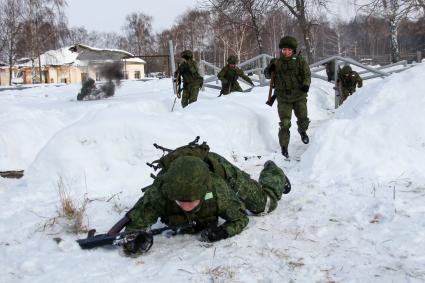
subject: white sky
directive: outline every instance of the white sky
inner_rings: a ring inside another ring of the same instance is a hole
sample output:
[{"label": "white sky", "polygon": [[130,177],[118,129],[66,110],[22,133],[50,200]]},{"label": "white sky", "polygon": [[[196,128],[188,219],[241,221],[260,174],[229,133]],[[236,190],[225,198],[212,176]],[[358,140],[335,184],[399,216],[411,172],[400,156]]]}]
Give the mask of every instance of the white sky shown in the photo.
[{"label": "white sky", "polygon": [[197,4],[198,0],[122,0],[116,1],[94,0],[68,0],[67,14],[70,27],[79,26],[83,26],[88,30],[94,30],[104,32],[120,32],[121,28],[124,24],[127,15],[134,12],[141,12],[153,17],[153,21],[152,25],[155,32],[159,32],[172,26],[177,17],[190,8],[194,8]]},{"label": "white sky", "polygon": [[[194,8],[202,1],[198,0],[121,0],[117,1],[91,0],[68,0],[67,14],[70,27],[79,26],[83,26],[89,31],[94,30],[104,32],[121,32],[121,29],[125,22],[125,17],[132,12],[142,12],[153,17],[153,31],[158,32],[170,28],[178,16],[182,15],[187,9]],[[329,7],[331,11],[330,19],[334,19],[338,17],[341,19],[347,19],[355,16],[355,9],[352,3],[364,1],[362,0],[334,0],[329,3]]]}]

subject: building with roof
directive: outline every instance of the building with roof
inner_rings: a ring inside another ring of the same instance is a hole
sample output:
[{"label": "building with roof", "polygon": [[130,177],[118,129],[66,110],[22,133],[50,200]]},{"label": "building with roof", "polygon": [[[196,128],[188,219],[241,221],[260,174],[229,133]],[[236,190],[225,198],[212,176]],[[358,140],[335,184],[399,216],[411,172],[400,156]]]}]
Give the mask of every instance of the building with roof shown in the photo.
[{"label": "building with roof", "polygon": [[[23,58],[17,61],[12,68],[12,82],[16,84],[26,84],[39,83],[41,75],[41,83],[80,83],[89,77],[99,81],[103,80],[98,69],[107,62],[122,61],[123,65],[124,79],[142,79],[145,75],[145,61],[139,58],[134,57],[131,53],[121,50],[115,49],[100,49],[80,44],[77,44],[70,47],[61,48],[61,49],[48,51],[40,55],[40,58]],[[0,85],[9,85],[9,66],[0,66]],[[39,62],[41,60],[41,74],[40,73]]]}]

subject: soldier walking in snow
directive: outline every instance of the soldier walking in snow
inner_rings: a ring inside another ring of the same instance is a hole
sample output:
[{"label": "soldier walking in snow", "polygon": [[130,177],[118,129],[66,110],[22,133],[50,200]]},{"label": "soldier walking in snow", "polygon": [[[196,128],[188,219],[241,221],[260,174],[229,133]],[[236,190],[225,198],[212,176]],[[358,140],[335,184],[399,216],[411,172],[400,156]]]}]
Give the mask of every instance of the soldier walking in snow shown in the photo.
[{"label": "soldier walking in snow", "polygon": [[266,78],[270,78],[274,72],[274,90],[278,103],[278,112],[280,120],[279,141],[281,148],[282,155],[289,158],[288,147],[289,143],[292,111],[294,111],[296,118],[297,116],[298,132],[300,133],[302,142],[306,144],[309,143],[309,138],[306,132],[308,128],[310,121],[308,117],[307,106],[307,95],[311,81],[311,73],[308,64],[300,55],[296,55],[297,43],[296,39],[290,36],[285,36],[280,40],[279,47],[281,50],[280,58],[273,58],[264,71]]},{"label": "soldier walking in snow", "polygon": [[237,81],[239,77],[240,77],[253,86],[254,85],[251,79],[246,75],[244,73],[241,69],[236,66],[237,62],[236,56],[230,55],[227,60],[227,65],[218,73],[217,78],[221,81],[222,85],[222,89],[220,94],[226,95],[233,91],[242,92],[242,89]]},{"label": "soldier walking in snow", "polygon": [[356,91],[356,86],[360,88],[363,86],[363,81],[359,74],[357,72],[353,71],[351,67],[349,65],[345,65],[338,74],[338,86],[340,93],[339,101],[339,105],[343,105],[341,104],[351,95]]},{"label": "soldier walking in snow", "polygon": [[[258,182],[250,178],[248,174],[241,170],[219,155],[209,151],[209,146],[204,143],[200,145],[190,145],[178,148],[162,158],[158,162],[162,169],[151,185],[143,189],[145,193],[126,215],[127,219],[126,231],[149,230],[150,226],[157,222],[158,218],[167,225],[179,225],[183,223],[195,223],[195,225],[183,231],[185,233],[196,233],[200,232],[202,241],[213,242],[228,238],[240,233],[247,225],[249,221],[246,210],[254,214],[269,213],[275,209],[282,194],[289,193],[291,187],[289,181],[282,170],[271,160],[265,163]],[[133,242],[123,246],[127,254],[141,253]],[[219,226],[218,220],[220,216],[225,222]]]},{"label": "soldier walking in snow", "polygon": [[203,82],[203,78],[199,74],[198,68],[196,63],[193,59],[193,55],[190,50],[186,50],[181,53],[181,56],[185,61],[179,65],[178,69],[174,75],[177,80],[183,78],[183,92],[181,100],[181,104],[183,108],[189,104],[197,101],[199,91],[202,86]]},{"label": "soldier walking in snow", "polygon": [[328,82],[332,82],[330,81],[334,80],[335,74],[335,66],[336,64],[335,60],[333,60],[324,64],[326,69],[327,78]]}]

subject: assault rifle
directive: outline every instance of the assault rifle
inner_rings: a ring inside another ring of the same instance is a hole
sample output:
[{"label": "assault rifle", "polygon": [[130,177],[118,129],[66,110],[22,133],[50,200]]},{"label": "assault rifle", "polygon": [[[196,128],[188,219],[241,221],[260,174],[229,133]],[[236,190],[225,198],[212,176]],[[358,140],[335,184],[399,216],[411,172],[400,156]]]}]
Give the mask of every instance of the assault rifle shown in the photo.
[{"label": "assault rifle", "polygon": [[191,228],[194,226],[194,223],[186,223],[178,225],[168,226],[161,228],[153,229],[149,231],[127,231],[115,233],[110,233],[118,223],[107,233],[95,235],[96,229],[89,230],[87,238],[81,239],[76,240],[82,249],[90,249],[102,246],[110,245],[121,246],[128,243],[133,243],[133,251],[139,250],[143,252],[149,251],[153,244],[153,236],[161,233],[168,230],[172,230],[174,234],[178,234],[181,230]]},{"label": "assault rifle", "polygon": [[178,64],[176,72],[175,72],[173,80],[172,79],[174,92],[176,94],[171,111],[172,113],[177,99],[177,98],[181,99],[181,93],[183,89],[182,90],[181,83],[181,75],[179,69],[180,64]]},{"label": "assault rifle", "polygon": [[178,71],[177,76],[175,80],[176,88],[176,94],[177,98],[181,98],[181,93],[183,90],[181,86],[181,77],[179,72]]},{"label": "assault rifle", "polygon": [[270,82],[268,97],[268,99],[266,103],[267,105],[272,106],[274,102],[276,99],[276,94],[272,94],[274,86],[275,76],[275,72],[272,72]]}]

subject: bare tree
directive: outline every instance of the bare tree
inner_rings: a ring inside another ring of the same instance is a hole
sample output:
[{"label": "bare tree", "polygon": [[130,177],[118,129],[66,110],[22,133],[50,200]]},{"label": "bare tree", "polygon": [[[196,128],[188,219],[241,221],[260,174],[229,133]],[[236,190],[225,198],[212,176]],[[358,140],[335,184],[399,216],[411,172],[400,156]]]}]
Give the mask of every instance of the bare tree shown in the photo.
[{"label": "bare tree", "polygon": [[15,62],[16,58],[16,47],[18,35],[21,31],[22,27],[22,0],[4,0],[0,1],[2,8],[0,19],[0,26],[3,28],[0,32],[0,45],[4,47],[5,53],[7,54],[7,58],[4,58],[7,60],[9,67],[9,85],[13,84],[12,83],[13,66]]},{"label": "bare tree", "polygon": [[[215,44],[221,47],[221,55],[223,64],[227,59],[227,57],[231,54],[235,55],[239,61],[246,52],[244,52],[244,47],[246,46],[246,42],[248,33],[248,29],[247,25],[243,25],[228,21],[224,15],[220,14],[216,14],[213,24],[213,32],[214,36],[213,40],[219,44]],[[239,21],[242,22],[242,20]]]},{"label": "bare tree", "polygon": [[[225,16],[228,21],[236,25],[243,25],[253,30],[257,44],[258,54],[264,53],[262,33],[264,28],[264,24],[267,13],[273,9],[272,0],[209,0],[204,3],[214,11],[220,13]],[[250,21],[246,21],[247,17]]]},{"label": "bare tree", "polygon": [[414,0],[415,2],[415,6],[420,9],[421,9],[422,13],[422,17],[425,17],[425,0]]},{"label": "bare tree", "polygon": [[369,15],[379,15],[388,22],[388,27],[390,35],[390,50],[391,62],[396,62],[400,60],[400,51],[398,38],[398,34],[401,22],[406,19],[411,15],[414,10],[416,4],[414,0],[374,0],[369,2],[366,4],[361,6],[360,10],[365,12]]},{"label": "bare tree", "polygon": [[168,54],[168,40],[172,40],[175,54],[184,50],[189,49],[193,51],[195,57],[199,60],[204,58],[205,49],[212,42],[212,33],[213,25],[211,22],[211,16],[209,11],[197,9],[190,9],[183,13],[177,20],[173,27],[163,32],[157,36],[158,40],[158,48],[162,54]]},{"label": "bare tree", "polygon": [[187,11],[178,19],[177,24],[178,28],[180,31],[182,44],[184,47],[184,49],[190,49],[195,52],[195,56],[197,55],[199,60],[202,59],[203,53],[206,45],[211,38],[210,33],[211,26],[210,21],[210,12],[204,10],[196,9],[192,9]]},{"label": "bare tree", "polygon": [[126,23],[123,28],[126,34],[127,39],[129,44],[130,52],[140,55],[147,52],[151,47],[153,43],[154,39],[152,35],[152,27],[151,23],[152,21],[152,17],[142,13],[132,13],[126,17]]},{"label": "bare tree", "polygon": [[276,57],[279,57],[280,51],[278,47],[280,39],[285,35],[294,33],[294,21],[288,13],[286,9],[281,8],[271,11],[267,16],[265,22],[265,26],[267,26],[267,29],[264,29],[264,38],[265,38],[264,42],[265,50],[270,50],[271,54]]},{"label": "bare tree", "polygon": [[67,29],[66,18],[64,13],[64,9],[67,4],[65,0],[22,0],[23,16],[23,25],[22,32],[20,32],[18,42],[18,55],[33,58],[38,57],[39,64],[38,68],[39,80],[41,83],[42,77],[40,56],[42,52],[55,48],[59,48],[63,43],[67,33],[63,29]]},{"label": "bare tree", "polygon": [[307,55],[308,62],[313,62],[314,58],[312,44],[312,27],[315,23],[315,20],[317,16],[316,12],[322,9],[327,9],[327,0],[279,0],[289,11],[296,19],[300,30],[302,34]]}]

